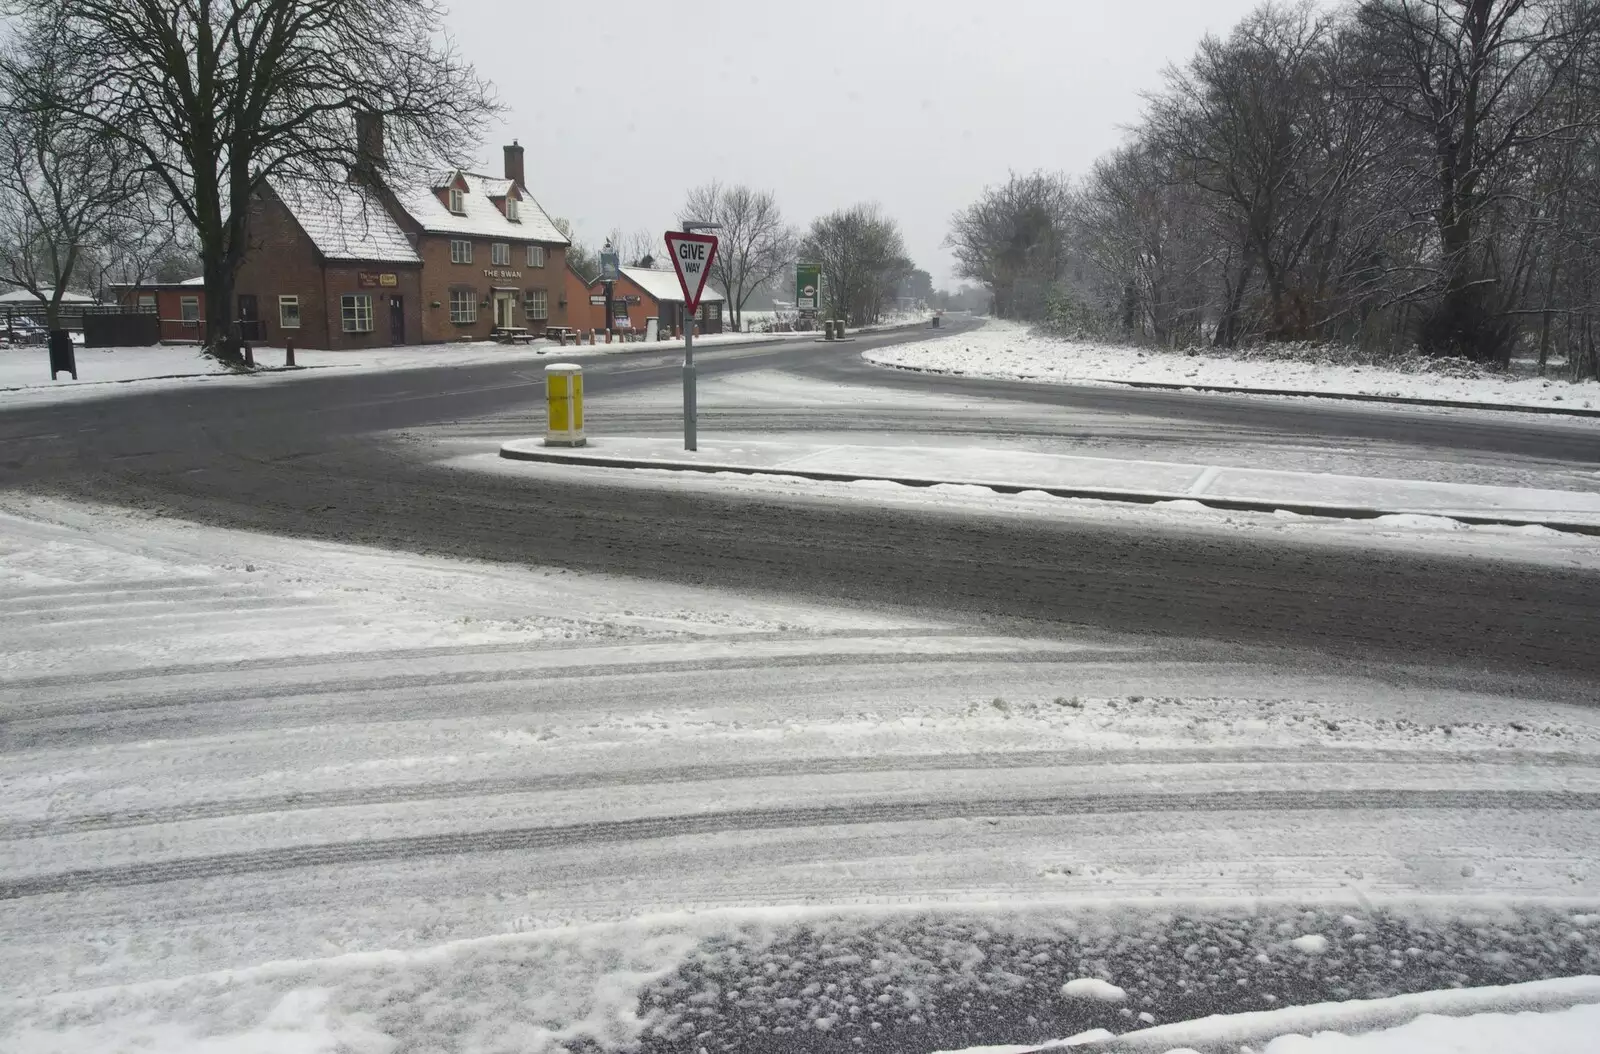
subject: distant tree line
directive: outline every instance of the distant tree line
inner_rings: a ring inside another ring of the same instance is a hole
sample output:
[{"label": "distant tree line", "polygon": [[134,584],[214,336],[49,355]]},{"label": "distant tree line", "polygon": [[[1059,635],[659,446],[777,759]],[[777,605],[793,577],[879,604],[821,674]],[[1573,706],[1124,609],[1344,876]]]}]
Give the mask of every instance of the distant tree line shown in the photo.
[{"label": "distant tree line", "polygon": [[1566,358],[1572,377],[1596,377],[1600,319],[1600,0],[1363,0],[1337,13],[1308,4],[1262,6],[1224,38],[1207,36],[1186,65],[1169,68],[1126,142],[1077,180],[1053,173],[1015,174],[954,217],[949,239],[961,273],[990,287],[998,314],[1092,335],[1179,346],[1274,340],[1317,340],[1506,364],[1518,350]]}]

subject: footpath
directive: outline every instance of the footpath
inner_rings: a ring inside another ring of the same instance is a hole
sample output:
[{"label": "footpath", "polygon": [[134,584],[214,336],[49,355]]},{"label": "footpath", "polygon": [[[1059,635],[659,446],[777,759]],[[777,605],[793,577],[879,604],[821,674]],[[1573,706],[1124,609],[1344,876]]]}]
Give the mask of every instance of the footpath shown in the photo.
[{"label": "footpath", "polygon": [[1103,458],[982,448],[855,445],[817,442],[801,436],[758,440],[704,440],[696,452],[684,451],[679,438],[602,437],[578,448],[546,447],[540,437],[503,443],[500,454],[507,459],[560,463],[574,466],[733,473],[795,477],[827,481],[887,481],[915,487],[950,485],[983,487],[999,493],[1044,492],[1055,496],[1151,504],[1187,500],[1220,509],[1359,519],[1398,515],[1443,517],[1470,524],[1537,525],[1600,536],[1600,492],[1536,489]]}]

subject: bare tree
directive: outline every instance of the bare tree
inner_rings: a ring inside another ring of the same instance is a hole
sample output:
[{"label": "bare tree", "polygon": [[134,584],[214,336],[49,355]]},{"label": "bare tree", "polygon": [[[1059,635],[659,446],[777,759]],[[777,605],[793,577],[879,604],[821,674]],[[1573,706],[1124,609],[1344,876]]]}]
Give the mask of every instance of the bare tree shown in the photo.
[{"label": "bare tree", "polygon": [[1592,5],[1571,6],[1558,0],[1366,0],[1356,15],[1373,59],[1373,88],[1387,105],[1421,132],[1430,149],[1434,189],[1432,205],[1438,248],[1439,300],[1422,327],[1423,346],[1438,352],[1503,363],[1509,358],[1516,331],[1506,310],[1515,294],[1497,281],[1485,228],[1494,202],[1507,190],[1515,168],[1533,146],[1575,128],[1540,121],[1551,93],[1595,31],[1597,12]]},{"label": "bare tree", "polygon": [[914,270],[897,224],[875,204],[862,204],[815,219],[799,250],[803,255],[821,266],[824,297],[830,314],[858,325],[876,321],[898,283]]},{"label": "bare tree", "polygon": [[591,280],[598,275],[600,269],[597,249],[579,240],[572,224],[567,219],[558,217],[553,220],[553,224],[568,240],[570,244],[566,252],[566,261],[571,268],[587,280]]},{"label": "bare tree", "polygon": [[620,228],[613,228],[608,237],[608,242],[618,254],[621,264],[625,266],[652,266],[665,253],[665,245],[662,234],[653,232],[645,228],[638,228],[626,233]]},{"label": "bare tree", "polygon": [[1006,183],[986,189],[977,202],[953,216],[950,232],[944,244],[955,252],[958,276],[973,278],[989,286],[994,292],[997,314],[1003,317],[1038,318],[1043,314],[1047,292],[1060,276],[1067,249],[1066,232],[1071,185],[1060,175],[1038,172],[1023,177],[1012,173]]},{"label": "bare tree", "polygon": [[[61,300],[73,288],[98,292],[102,270],[113,256],[149,246],[162,228],[152,215],[150,180],[124,141],[74,114],[74,101],[65,94],[73,88],[60,74],[64,57],[46,41],[14,42],[0,69],[0,279],[38,297],[48,329],[61,328]],[[49,100],[47,107],[30,105],[33,99]]]},{"label": "bare tree", "polygon": [[[232,323],[234,282],[248,245],[247,224],[253,197],[269,176],[280,175],[342,180],[352,166],[371,160],[371,142],[359,148],[352,120],[361,113],[384,118],[393,166],[464,160],[484,118],[496,109],[488,87],[444,38],[444,8],[434,0],[35,0],[11,5],[30,36],[73,58],[59,69],[68,84],[69,113],[134,151],[197,233],[205,279],[208,349],[223,358],[238,359],[238,340]],[[47,109],[54,101],[34,94],[29,104]]]},{"label": "bare tree", "polygon": [[754,293],[772,283],[793,263],[797,242],[794,231],[785,222],[772,192],[755,190],[745,185],[726,186],[714,181],[690,191],[678,216],[679,222],[694,220],[716,223],[719,248],[710,274],[727,295],[733,329],[740,329],[743,306]]}]

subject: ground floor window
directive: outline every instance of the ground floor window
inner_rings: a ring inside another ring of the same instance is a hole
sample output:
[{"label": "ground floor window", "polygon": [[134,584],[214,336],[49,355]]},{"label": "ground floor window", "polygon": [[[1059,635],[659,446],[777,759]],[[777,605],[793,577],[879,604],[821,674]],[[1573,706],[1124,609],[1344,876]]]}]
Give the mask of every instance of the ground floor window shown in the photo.
[{"label": "ground floor window", "polygon": [[548,320],[548,294],[546,290],[536,289],[526,291],[524,300],[527,318],[531,320]]},{"label": "ground floor window", "polygon": [[293,296],[284,295],[278,298],[280,319],[280,327],[286,329],[295,329],[300,328],[301,320],[299,299],[297,295]]},{"label": "ground floor window", "polygon": [[370,294],[346,294],[341,297],[341,310],[343,331],[347,333],[367,333],[373,331],[373,317],[372,298]]},{"label": "ground floor window", "polygon": [[155,310],[157,302],[154,294],[142,294],[138,296],[138,307],[142,310]]},{"label": "ground floor window", "polygon": [[477,294],[475,290],[452,289],[450,293],[450,322],[460,324],[472,324],[476,322],[478,305]]},{"label": "ground floor window", "polygon": [[189,322],[197,321],[199,317],[199,296],[181,296],[180,301],[180,316],[181,320]]}]

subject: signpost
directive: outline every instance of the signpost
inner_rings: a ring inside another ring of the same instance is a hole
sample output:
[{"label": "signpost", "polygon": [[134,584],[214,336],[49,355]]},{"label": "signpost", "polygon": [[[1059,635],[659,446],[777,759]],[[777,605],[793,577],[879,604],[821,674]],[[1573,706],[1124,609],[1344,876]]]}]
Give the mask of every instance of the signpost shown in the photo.
[{"label": "signpost", "polygon": [[820,291],[820,265],[815,263],[796,263],[796,307],[802,315],[817,313]]},{"label": "signpost", "polygon": [[601,272],[600,277],[604,283],[604,328],[609,332],[614,326],[614,309],[613,304],[614,284],[620,276],[620,256],[608,238],[600,254]]},{"label": "signpost", "polygon": [[718,247],[718,239],[713,235],[694,233],[695,228],[708,228],[716,225],[685,222],[683,232],[666,232],[665,239],[684,297],[685,356],[683,370],[684,414],[684,441],[686,450],[697,450],[697,418],[695,369],[693,361],[693,334],[695,318]]}]

